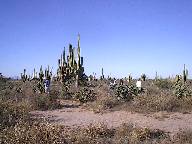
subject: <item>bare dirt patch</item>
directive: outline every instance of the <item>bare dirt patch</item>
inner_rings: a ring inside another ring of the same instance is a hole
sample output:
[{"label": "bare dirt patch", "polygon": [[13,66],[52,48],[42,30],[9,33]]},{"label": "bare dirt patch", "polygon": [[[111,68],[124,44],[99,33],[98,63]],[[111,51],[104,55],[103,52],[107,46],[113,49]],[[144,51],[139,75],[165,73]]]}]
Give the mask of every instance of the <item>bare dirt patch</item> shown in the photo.
[{"label": "bare dirt patch", "polygon": [[45,118],[52,122],[52,123],[59,124],[72,127],[79,126],[87,126],[91,124],[97,124],[102,123],[106,124],[109,128],[114,128],[118,127],[124,123],[130,123],[140,127],[146,127],[152,129],[158,129],[162,130],[171,134],[175,134],[182,130],[192,130],[192,114],[190,113],[185,114],[179,113],[174,113],[160,112],[152,114],[143,114],[124,111],[123,110],[105,113],[102,114],[91,111],[85,109],[77,103],[75,102],[70,102],[70,103],[67,101],[63,102],[64,107],[62,109],[49,111],[34,111],[30,113],[34,115],[37,117]]}]

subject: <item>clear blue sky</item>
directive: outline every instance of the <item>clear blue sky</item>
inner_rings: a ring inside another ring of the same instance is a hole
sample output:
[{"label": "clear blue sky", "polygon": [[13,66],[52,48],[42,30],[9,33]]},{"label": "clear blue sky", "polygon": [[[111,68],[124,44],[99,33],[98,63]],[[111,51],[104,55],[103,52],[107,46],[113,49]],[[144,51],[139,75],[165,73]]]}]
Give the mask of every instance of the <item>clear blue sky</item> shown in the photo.
[{"label": "clear blue sky", "polygon": [[64,46],[67,47],[70,42],[75,46],[77,45],[77,34],[80,33],[81,37],[81,53],[84,58],[84,65],[86,74],[90,74],[95,71],[99,76],[102,66],[106,75],[111,74],[113,76],[123,77],[131,73],[134,77],[138,76],[142,73],[146,73],[148,76],[153,77],[156,71],[164,77],[182,72],[183,64],[186,63],[190,75],[192,75],[192,62],[190,57],[192,54],[192,0],[0,0],[0,72],[7,76],[13,76],[20,75],[24,68],[31,74],[34,67],[39,69],[40,65],[46,66],[49,65],[54,67],[55,73],[57,66],[57,59],[59,58]]}]

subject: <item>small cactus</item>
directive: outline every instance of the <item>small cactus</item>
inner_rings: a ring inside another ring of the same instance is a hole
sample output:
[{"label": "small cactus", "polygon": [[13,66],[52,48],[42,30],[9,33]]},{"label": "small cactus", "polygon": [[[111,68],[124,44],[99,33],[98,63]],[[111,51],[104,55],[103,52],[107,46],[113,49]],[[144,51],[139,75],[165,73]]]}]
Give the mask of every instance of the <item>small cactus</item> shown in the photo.
[{"label": "small cactus", "polygon": [[131,83],[132,81],[132,77],[129,73],[128,80],[127,78],[128,83]]},{"label": "small cactus", "polygon": [[141,75],[141,80],[144,81],[146,80],[146,75],[144,74]]}]

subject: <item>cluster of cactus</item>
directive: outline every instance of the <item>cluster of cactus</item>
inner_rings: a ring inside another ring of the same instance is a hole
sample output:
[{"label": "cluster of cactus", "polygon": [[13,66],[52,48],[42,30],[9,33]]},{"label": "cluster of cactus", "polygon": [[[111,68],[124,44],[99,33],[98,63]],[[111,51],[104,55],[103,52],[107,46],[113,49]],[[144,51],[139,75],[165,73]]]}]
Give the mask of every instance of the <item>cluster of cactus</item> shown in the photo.
[{"label": "cluster of cactus", "polygon": [[23,82],[26,82],[28,80],[28,76],[26,74],[26,70],[25,68],[23,73],[21,73],[21,78]]},{"label": "cluster of cactus", "polygon": [[57,80],[62,82],[63,83],[64,83],[70,79],[72,79],[76,80],[76,84],[78,87],[78,83],[79,79],[83,79],[84,72],[83,61],[83,57],[80,56],[80,36],[78,36],[78,40],[77,55],[77,61],[76,58],[75,52],[76,48],[73,48],[71,44],[69,44],[69,56],[68,54],[67,59],[66,61],[65,52],[65,47],[63,53],[62,55],[61,53],[61,57],[58,61],[57,78]]},{"label": "cluster of cactus", "polygon": [[179,98],[186,97],[187,96],[191,96],[192,95],[192,91],[191,90],[185,82],[184,77],[183,79],[181,75],[176,75],[174,87],[174,91],[173,91],[175,96]]},{"label": "cluster of cactus", "polygon": [[44,78],[48,80],[51,80],[52,73],[49,68],[49,65],[48,68],[44,69],[46,70],[44,72],[42,67],[43,66],[40,67],[39,78],[35,77],[33,78],[38,80],[37,87],[40,93],[44,93],[45,92],[44,79]]}]

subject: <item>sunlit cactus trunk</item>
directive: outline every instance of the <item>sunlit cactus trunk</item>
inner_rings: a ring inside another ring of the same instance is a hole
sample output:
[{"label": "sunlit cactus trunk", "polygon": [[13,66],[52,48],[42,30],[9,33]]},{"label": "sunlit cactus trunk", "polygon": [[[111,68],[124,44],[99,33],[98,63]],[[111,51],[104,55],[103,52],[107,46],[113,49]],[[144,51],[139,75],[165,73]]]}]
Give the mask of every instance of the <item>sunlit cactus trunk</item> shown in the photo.
[{"label": "sunlit cactus trunk", "polygon": [[188,71],[185,66],[185,65],[184,63],[183,76],[183,82],[185,83],[187,80],[188,75]]}]

